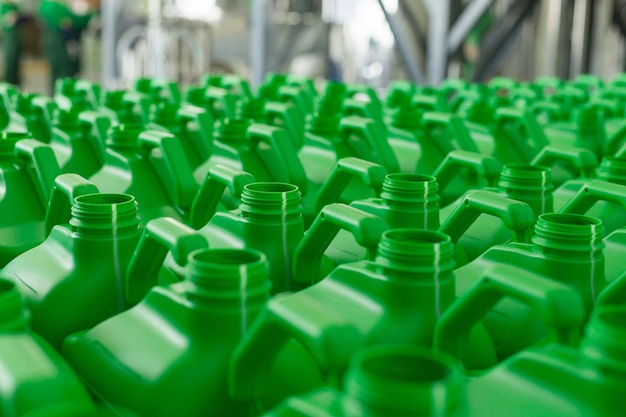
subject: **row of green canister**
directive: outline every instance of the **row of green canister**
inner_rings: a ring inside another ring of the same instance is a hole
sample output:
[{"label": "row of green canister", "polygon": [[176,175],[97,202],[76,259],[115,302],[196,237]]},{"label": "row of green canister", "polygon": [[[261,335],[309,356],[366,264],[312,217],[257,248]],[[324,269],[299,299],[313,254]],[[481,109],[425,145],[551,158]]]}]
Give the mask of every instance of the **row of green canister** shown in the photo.
[{"label": "row of green canister", "polygon": [[[208,78],[202,94],[191,88],[186,96],[204,95],[208,106],[178,104],[172,118],[186,127],[181,131],[154,126],[149,119],[167,106],[158,100],[180,101],[175,84],[155,83],[148,92],[128,91],[121,96],[135,125],[87,104],[94,97],[111,95],[81,81],[64,80],[56,97],[38,108],[52,114],[49,141],[8,125],[0,141],[4,192],[0,207],[7,221],[2,231],[3,251],[0,361],[7,374],[0,390],[5,415],[184,415],[247,416],[527,415],[540,410],[546,415],[617,415],[625,377],[624,244],[626,186],[621,185],[622,155],[598,155],[593,147],[542,146],[531,157],[506,158],[491,132],[478,141],[459,110],[420,112],[418,87],[400,83],[387,97],[413,97],[406,108],[416,110],[417,131],[393,148],[394,106],[378,106],[368,89],[358,88],[324,118],[348,113],[326,127],[318,110],[324,96],[307,108],[308,84],[276,76],[253,96],[241,80]],[[500,129],[510,133],[501,143],[530,143],[550,126],[541,124],[541,114],[499,103],[520,130],[501,123]],[[261,93],[280,81],[281,99],[264,103],[264,121],[247,119]],[[62,136],[63,115],[77,114],[76,137]],[[500,88],[476,90],[484,106],[504,95]],[[25,95],[6,88],[7,115]],[[294,134],[295,111],[307,115],[303,135]],[[399,155],[415,158],[416,166],[394,164]],[[204,145],[206,153],[185,149],[183,141]],[[89,173],[78,168],[91,155],[96,162]],[[204,171],[196,175],[190,156],[197,157]],[[433,97],[464,97],[434,90]],[[81,100],[65,100],[73,89]],[[601,120],[607,111],[589,111]],[[64,169],[64,157],[76,165]],[[281,127],[271,126],[280,115]]]}]

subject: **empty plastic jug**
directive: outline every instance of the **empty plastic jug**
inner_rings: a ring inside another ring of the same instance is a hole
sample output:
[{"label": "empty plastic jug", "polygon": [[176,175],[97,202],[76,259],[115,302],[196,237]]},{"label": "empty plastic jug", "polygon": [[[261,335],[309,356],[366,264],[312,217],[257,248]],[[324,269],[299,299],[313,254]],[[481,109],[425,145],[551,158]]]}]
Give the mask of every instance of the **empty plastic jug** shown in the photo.
[{"label": "empty plastic jug", "polygon": [[0,385],[0,414],[9,417],[44,416],[57,417],[66,416],[79,417],[92,416],[95,412],[95,408],[89,395],[72,369],[55,349],[40,336],[29,330],[29,315],[23,305],[21,295],[13,282],[0,277],[0,363],[2,374],[2,381]]},{"label": "empty plastic jug", "polygon": [[18,255],[42,242],[45,237],[44,221],[46,209],[55,177],[59,174],[59,166],[50,147],[34,139],[29,139],[29,134],[21,133],[1,132],[0,137],[0,186],[3,190],[0,200],[0,266],[3,266]]},{"label": "empty plastic jug", "polygon": [[[497,188],[488,188],[484,190],[496,193],[513,200],[524,202],[532,208],[535,218],[541,214],[555,211],[552,194],[554,188],[551,179],[551,170],[547,167],[526,164],[512,163],[504,166],[501,170]],[[457,246],[462,248],[468,260],[473,260],[490,247],[497,244],[501,244],[510,240],[512,236],[511,230],[506,227],[499,218],[482,213],[479,218],[465,231],[458,241]],[[445,222],[450,215],[464,200],[464,196],[440,211],[441,221]]]},{"label": "empty plastic jug", "polygon": [[[48,235],[44,242],[15,258],[3,268],[3,274],[14,281],[24,295],[32,316],[31,327],[58,349],[67,334],[91,327],[105,319],[124,310],[126,305],[124,289],[126,269],[140,236],[139,221],[136,202],[133,196],[121,194],[100,194],[95,186],[75,174],[67,174],[57,177],[46,216],[46,223]],[[71,218],[68,226],[66,217],[71,204]]]},{"label": "empty plastic jug", "polygon": [[[626,370],[623,359],[626,345],[624,326],[626,311],[625,306],[598,308],[593,314],[579,348],[555,344],[529,349],[514,356],[468,384],[467,389],[469,408],[479,416],[505,416],[518,417],[531,415],[560,416],[621,416],[623,399],[626,392],[624,381]],[[554,326],[562,325],[564,329],[577,329],[578,339],[583,315],[574,298],[566,299],[564,291],[554,288],[551,297],[536,301],[546,319],[558,319]],[[477,319],[469,306],[464,309],[459,309],[447,327],[451,337],[442,347],[462,346],[462,342],[451,334],[462,332]],[[559,304],[550,307],[549,299]],[[531,293],[536,293],[538,288],[533,288]],[[473,303],[473,307],[477,307],[478,303]],[[442,317],[441,326],[445,323]]]},{"label": "empty plastic jug", "polygon": [[[461,295],[467,291],[489,271],[503,264],[519,267],[558,283],[562,283],[576,290],[583,302],[585,319],[593,308],[596,299],[606,285],[604,266],[605,260],[603,253],[603,228],[600,221],[591,217],[575,214],[558,214],[552,213],[540,215],[533,229],[532,244],[516,243],[495,246],[473,261],[455,271],[457,279],[457,294]],[[541,322],[539,313],[528,308],[513,300],[506,299],[497,304],[483,320],[498,350],[498,358],[505,358],[544,338],[547,334],[547,329]]]},{"label": "empty plastic jug", "polygon": [[51,132],[43,111],[39,107],[34,104],[38,97],[34,94],[22,93],[14,96],[14,109],[9,112],[10,121],[5,130],[15,132],[26,132],[30,133],[32,137],[45,143],[50,141]]},{"label": "empty plastic jug", "polygon": [[100,399],[114,407],[123,406],[143,416],[238,416],[237,405],[227,397],[227,376],[229,359],[238,342],[246,333],[269,296],[266,258],[260,252],[249,249],[200,249],[190,254],[185,281],[168,286],[153,288],[144,300],[131,309],[104,322],[90,330],[71,335],[63,345],[63,354]]},{"label": "empty plastic jug", "polygon": [[133,195],[139,204],[142,224],[159,217],[173,217],[180,220],[187,216],[197,194],[198,186],[194,181],[192,172],[186,161],[180,142],[175,136],[167,132],[151,130],[146,131],[139,125],[118,124],[110,128],[106,144],[106,151],[103,167],[89,178],[103,193],[125,193]]},{"label": "empty plastic jug", "polygon": [[[308,356],[312,356],[329,380],[337,383],[346,371],[350,357],[363,347],[399,343],[431,346],[436,320],[455,299],[453,248],[449,237],[434,231],[407,229],[394,229],[383,234],[375,261],[364,261],[339,266],[327,277],[315,285],[300,292],[271,299],[238,346],[232,360],[230,394],[239,401],[255,401],[259,387],[264,383],[266,376],[265,368],[288,340],[294,339],[308,348]],[[472,337],[472,348],[464,358],[467,368],[485,368],[495,364],[495,355],[489,337],[479,330]],[[290,378],[297,378],[297,373],[278,383],[278,387],[291,385]]]},{"label": "empty plastic jug", "polygon": [[415,416],[462,417],[470,415],[467,405],[466,390],[466,383],[460,367],[456,361],[447,355],[407,345],[393,345],[364,349],[352,358],[344,383],[344,389],[324,388],[302,396],[289,398],[273,410],[263,415],[265,417],[384,417],[392,416],[403,417]]},{"label": "empty plastic jug", "polygon": [[83,125],[79,122],[78,113],[72,110],[68,110],[58,109],[54,114],[50,141],[49,143],[53,150],[57,159],[62,172],[67,173],[74,173],[88,178],[101,168],[104,161],[103,146],[99,141],[100,137],[91,135],[90,129]]},{"label": "empty plastic jug", "polygon": [[199,229],[199,233],[205,236],[211,248],[247,248],[259,250],[265,254],[269,267],[269,274],[272,285],[271,290],[273,294],[294,289],[292,278],[292,257],[304,234],[304,226],[302,216],[301,196],[297,186],[291,184],[266,182],[253,182],[243,186],[239,208],[228,212],[216,212],[207,223]]}]

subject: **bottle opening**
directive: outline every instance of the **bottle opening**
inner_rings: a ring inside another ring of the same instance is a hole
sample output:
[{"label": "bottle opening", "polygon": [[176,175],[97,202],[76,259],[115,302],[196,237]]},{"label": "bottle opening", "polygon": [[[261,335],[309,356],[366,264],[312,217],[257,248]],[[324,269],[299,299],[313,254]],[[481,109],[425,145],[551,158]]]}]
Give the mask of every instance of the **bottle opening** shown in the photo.
[{"label": "bottle opening", "polygon": [[626,356],[626,306],[616,305],[597,306],[586,328],[585,336],[581,345],[582,351],[588,360],[597,368],[609,373],[619,373],[623,375],[626,371],[626,363],[623,361]]},{"label": "bottle opening", "polygon": [[238,265],[251,264],[261,262],[264,260],[264,255],[260,252],[248,250],[224,249],[208,249],[194,252],[190,255],[190,261],[198,265],[211,265],[215,264],[220,265]]},{"label": "bottle opening", "polygon": [[72,217],[70,223],[74,231],[80,235],[99,235],[110,238],[113,233],[119,235],[136,232],[139,227],[138,207],[134,196],[126,194],[105,194],[95,193],[93,194],[86,194],[75,198],[71,210]]},{"label": "bottle opening", "polygon": [[77,202],[83,205],[87,204],[92,205],[104,205],[119,204],[134,201],[134,197],[130,195],[124,194],[86,194],[75,198],[75,202]]},{"label": "bottle opening", "polygon": [[464,382],[457,362],[447,356],[420,348],[399,345],[401,346],[383,346],[365,350],[355,356],[346,378],[346,394],[343,401],[344,410],[348,416],[359,415],[383,416],[400,415],[445,415],[458,411],[463,405],[465,401]]},{"label": "bottle opening", "polygon": [[603,238],[604,236],[604,228],[600,219],[592,217],[578,214],[560,213],[550,213],[540,215],[535,226],[535,233],[532,238],[532,242],[541,247],[549,249],[570,251],[585,252],[600,250],[604,248]]},{"label": "bottle opening", "polygon": [[146,129],[141,124],[129,123],[112,126],[109,130],[106,142],[107,145],[115,147],[135,147],[138,142],[138,138],[140,133]]}]

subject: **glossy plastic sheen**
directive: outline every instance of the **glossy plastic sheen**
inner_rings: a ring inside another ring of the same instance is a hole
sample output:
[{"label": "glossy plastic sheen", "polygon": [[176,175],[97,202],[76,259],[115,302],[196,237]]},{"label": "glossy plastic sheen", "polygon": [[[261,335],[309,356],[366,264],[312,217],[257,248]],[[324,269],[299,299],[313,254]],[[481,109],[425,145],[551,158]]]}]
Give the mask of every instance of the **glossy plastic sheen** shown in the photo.
[{"label": "glossy plastic sheen", "polygon": [[59,172],[59,167],[52,151],[48,146],[21,133],[3,132],[0,136],[0,186],[3,190],[0,200],[0,265],[4,266],[11,260],[25,251],[41,243],[45,239],[44,219],[49,196],[55,177]]},{"label": "glossy plastic sheen", "polygon": [[454,360],[446,355],[437,354],[411,346],[391,345],[391,346],[368,348],[358,353],[352,358],[349,370],[346,375],[343,392],[329,387],[301,396],[288,399],[273,410],[264,414],[264,417],[298,416],[319,417],[383,417],[392,416],[405,417],[423,415],[447,417],[460,417],[470,415],[467,406],[465,382],[460,368]]},{"label": "glossy plastic sheen", "polygon": [[[133,195],[139,204],[142,225],[152,219],[165,216],[181,220],[187,216],[198,188],[194,181],[190,167],[187,165],[183,151],[177,138],[169,133],[158,131],[144,131],[140,125],[121,124],[111,127],[106,144],[105,164],[101,169],[89,178],[104,193],[125,193]],[[160,156],[155,156],[155,150],[160,151]]]},{"label": "glossy plastic sheen", "polygon": [[626,311],[623,306],[597,309],[586,328],[585,335],[579,349],[553,345],[538,349],[531,349],[513,357],[483,376],[472,381],[468,386],[469,407],[481,416],[502,416],[521,417],[529,414],[551,416],[622,416],[621,404],[626,393],[624,381],[626,376],[623,359],[625,353],[624,326]]},{"label": "glossy plastic sheen", "polygon": [[154,287],[140,304],[87,331],[70,336],[63,345],[63,354],[101,400],[115,407],[123,406],[141,415],[162,416],[216,416],[237,415],[235,405],[227,396],[227,380],[228,360],[237,343],[247,332],[255,317],[269,296],[269,282],[267,278],[267,263],[262,253],[248,249],[201,249],[190,253],[185,281],[166,287]]},{"label": "glossy plastic sheen", "polygon": [[57,351],[39,336],[28,329],[28,314],[22,303],[22,298],[14,283],[0,277],[0,303],[2,307],[0,311],[0,365],[3,377],[0,383],[0,413],[4,416],[65,416],[76,417],[93,415],[95,409],[88,393],[74,372]]},{"label": "glossy plastic sheen", "polygon": [[[270,363],[286,342],[293,339],[308,347],[309,352],[329,379],[335,382],[344,375],[350,356],[363,347],[394,343],[406,343],[431,346],[435,321],[454,300],[453,248],[449,237],[437,232],[411,229],[396,229],[383,234],[375,262],[364,261],[340,266],[318,284],[294,294],[270,300],[234,353],[231,370],[230,394],[240,401],[254,401],[260,384],[266,379],[265,366]],[[479,331],[472,337],[472,348],[464,359],[468,368],[483,368],[492,365],[495,360],[489,338]],[[279,383],[278,387],[289,387],[292,375]],[[408,321],[401,318],[412,317]]]},{"label": "glossy plastic sheen", "polygon": [[206,225],[199,229],[199,233],[206,237],[210,248],[249,248],[258,250],[264,253],[268,261],[273,294],[284,291],[289,291],[292,287],[292,258],[296,248],[304,235],[304,227],[301,213],[302,209],[300,192],[295,185],[269,182],[255,182],[244,186],[239,208],[233,211],[216,213]]},{"label": "glossy plastic sheen", "polygon": [[[124,289],[126,268],[140,236],[137,204],[132,196],[116,194],[84,194],[72,200],[70,224],[55,225],[43,243],[17,257],[3,268],[3,274],[14,281],[23,293],[32,315],[31,327],[58,349],[66,336],[73,332],[90,327],[125,309],[125,298]],[[61,192],[67,193],[66,204],[69,208],[71,191],[57,188]],[[77,187],[82,187],[83,183],[77,182]]]},{"label": "glossy plastic sheen", "polygon": [[[494,246],[474,261],[456,270],[457,294],[463,294],[479,281],[485,272],[503,264],[522,268],[535,274],[566,285],[576,290],[583,302],[584,317],[588,316],[593,308],[596,299],[606,285],[603,250],[603,228],[600,221],[590,217],[574,214],[545,214],[540,216],[535,226],[531,244],[512,243]],[[546,327],[541,324],[539,314],[513,300],[504,300],[493,308],[483,321],[490,333],[497,349],[499,358],[505,358],[546,337],[548,333]]]}]

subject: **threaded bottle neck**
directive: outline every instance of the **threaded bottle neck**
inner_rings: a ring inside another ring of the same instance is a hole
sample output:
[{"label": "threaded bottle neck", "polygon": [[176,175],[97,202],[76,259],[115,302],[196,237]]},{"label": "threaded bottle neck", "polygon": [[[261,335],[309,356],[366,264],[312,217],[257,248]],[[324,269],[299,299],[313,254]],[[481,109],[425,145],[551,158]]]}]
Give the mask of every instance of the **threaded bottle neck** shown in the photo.
[{"label": "threaded bottle neck", "polygon": [[128,123],[124,124],[113,125],[109,130],[105,144],[109,147],[116,150],[133,149],[138,147],[138,139],[139,135],[144,129],[143,125],[139,124]]},{"label": "threaded bottle neck", "polygon": [[385,274],[401,280],[413,281],[417,277],[432,280],[434,274],[438,276],[452,271],[455,265],[453,257],[453,245],[449,236],[435,231],[415,229],[394,229],[384,232],[379,243],[375,263],[380,266]]},{"label": "threaded bottle neck", "polygon": [[301,194],[297,186],[288,183],[268,182],[258,182],[245,185],[241,197],[240,209],[243,215],[249,218],[270,221],[289,221],[301,218],[302,209],[301,202]]},{"label": "threaded bottle neck", "polygon": [[394,209],[411,211],[418,215],[422,214],[425,220],[424,229],[435,229],[439,227],[439,188],[435,177],[427,175],[404,173],[393,173],[387,175],[383,182],[381,196],[382,201],[388,206]]},{"label": "threaded bottle neck", "polygon": [[217,140],[224,143],[241,142],[245,141],[246,132],[251,123],[251,119],[241,118],[226,118],[218,121],[215,125],[214,137]]},{"label": "threaded bottle neck", "polygon": [[53,126],[54,126],[62,130],[74,130],[79,127],[78,118],[77,112],[70,110],[62,109],[58,109],[54,112],[53,121]]},{"label": "threaded bottle neck", "polygon": [[192,87],[186,90],[185,97],[186,102],[196,106],[203,107],[206,105],[205,96],[206,89],[201,87]]},{"label": "threaded bottle neck", "polygon": [[626,363],[624,359],[626,356],[626,306],[608,305],[606,306],[597,306],[594,311],[588,325],[586,326],[585,335],[581,344],[581,350],[584,356],[592,366],[606,373],[626,375]]},{"label": "threaded bottle neck", "polygon": [[394,109],[391,114],[391,118],[390,125],[402,129],[411,130],[415,130],[419,128],[421,121],[421,114],[419,110],[415,107],[409,106],[401,106]]},{"label": "threaded bottle neck", "polygon": [[270,283],[268,276],[269,267],[265,255],[258,251],[250,249],[206,249],[195,250],[189,255],[185,281],[187,298],[211,309],[230,310],[240,310],[249,308],[260,309],[269,297]]},{"label": "threaded bottle neck", "polygon": [[28,320],[28,313],[25,308],[22,296],[14,283],[7,279],[0,277],[0,332],[17,332],[27,330]]},{"label": "threaded bottle neck", "polygon": [[119,237],[134,233],[139,230],[139,219],[137,203],[132,195],[122,194],[87,194],[75,198],[71,211],[72,217],[70,220],[73,232],[79,236],[92,237],[102,237],[106,238]]},{"label": "threaded bottle neck", "polygon": [[499,182],[499,187],[503,189],[510,198],[524,202],[530,205],[536,217],[544,213],[553,211],[553,198],[552,194],[554,187],[552,181],[551,168],[542,166],[535,166],[528,164],[506,164],[502,169]]},{"label": "threaded bottle neck", "polygon": [[332,98],[325,96],[315,102],[315,108],[314,112],[306,117],[305,130],[313,134],[325,135],[326,134],[334,134],[338,132],[338,128],[341,115],[340,110],[341,106],[341,102],[337,102]]},{"label": "threaded bottle neck", "polygon": [[134,86],[134,90],[141,93],[151,96],[153,92],[152,84],[152,80],[149,78],[139,78],[135,81]]},{"label": "threaded bottle neck", "polygon": [[109,90],[104,93],[102,101],[104,107],[116,110],[124,107],[124,101],[125,90]]},{"label": "threaded bottle neck", "polygon": [[235,113],[237,117],[247,119],[258,121],[264,120],[264,109],[265,101],[263,98],[255,97],[247,97],[243,99],[238,101],[235,106]]},{"label": "threaded bottle neck", "polygon": [[626,185],[626,158],[622,158],[610,156],[605,156],[602,160],[598,170],[598,174],[597,175],[599,179],[617,184]]},{"label": "threaded bottle neck", "polygon": [[65,96],[70,97],[75,95],[76,79],[72,78],[63,78],[55,81],[55,89],[56,93]]},{"label": "threaded bottle neck", "polygon": [[365,350],[356,355],[346,376],[345,393],[342,399],[342,407],[346,416],[353,417],[360,416],[379,417],[439,416],[443,417],[461,415],[466,408],[466,388],[462,373],[456,362],[447,356],[408,346],[382,346]]},{"label": "threaded bottle neck", "polygon": [[535,233],[532,238],[532,243],[536,245],[542,249],[544,253],[549,253],[588,256],[603,249],[605,245],[603,241],[604,233],[604,228],[601,221],[593,217],[576,214],[564,214],[550,213],[540,215],[534,229]]},{"label": "threaded bottle neck", "polygon": [[0,134],[0,157],[7,159],[13,159],[14,155],[15,144],[20,140],[29,138],[32,136],[28,133],[6,131],[2,131]]},{"label": "threaded bottle neck", "polygon": [[154,123],[164,126],[171,126],[176,124],[177,120],[177,112],[178,106],[172,103],[162,102],[157,105],[152,107],[150,114],[150,120]]}]

